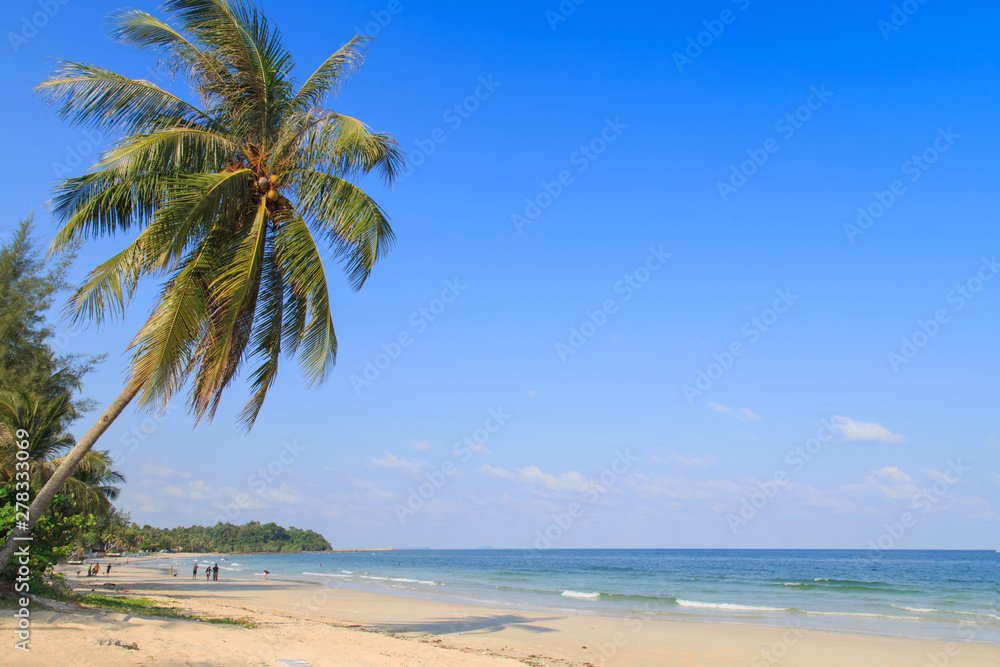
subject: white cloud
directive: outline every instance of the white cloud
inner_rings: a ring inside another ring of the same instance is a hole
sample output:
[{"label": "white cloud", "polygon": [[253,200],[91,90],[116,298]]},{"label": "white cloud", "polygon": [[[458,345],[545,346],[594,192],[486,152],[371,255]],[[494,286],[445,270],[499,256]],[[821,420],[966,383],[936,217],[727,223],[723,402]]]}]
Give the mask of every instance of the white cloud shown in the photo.
[{"label": "white cloud", "polygon": [[841,490],[850,495],[861,496],[871,492],[876,493],[893,500],[911,500],[920,495],[921,491],[912,477],[895,466],[886,466],[866,476],[863,484],[842,485]]},{"label": "white cloud", "polygon": [[662,455],[654,454],[652,458],[656,461],[673,463],[678,465],[687,467],[700,466],[707,466],[714,465],[716,461],[715,457],[711,455],[701,457],[690,455],[681,455],[672,449],[664,451]]},{"label": "white cloud", "polygon": [[899,434],[892,433],[889,429],[877,423],[859,422],[843,416],[834,416],[833,420],[835,429],[840,433],[844,441],[861,441],[895,443],[904,441],[905,437]]},{"label": "white cloud", "polygon": [[558,475],[553,475],[545,473],[535,466],[516,469],[520,480],[529,485],[556,492],[581,492],[589,486],[589,481],[576,471],[572,471]]},{"label": "white cloud", "polygon": [[431,448],[431,444],[427,441],[414,441],[407,444],[407,447],[415,451],[424,452],[428,452]]},{"label": "white cloud", "polygon": [[824,492],[810,485],[799,484],[792,482],[783,487],[783,495],[790,500],[794,500],[793,505],[843,509],[854,509],[854,504],[847,500],[842,500]]},{"label": "white cloud", "polygon": [[743,490],[740,486],[729,480],[691,480],[666,476],[648,476],[639,472],[633,480],[629,480],[629,484],[634,487],[640,497],[646,499],[670,499],[681,500],[720,499],[743,495]]},{"label": "white cloud", "polygon": [[427,465],[422,462],[413,462],[402,459],[391,453],[387,452],[381,458],[375,459],[370,459],[370,465],[376,468],[409,470],[413,471],[421,469]]},{"label": "white cloud", "polygon": [[178,471],[165,466],[161,466],[150,464],[143,464],[140,468],[140,473],[148,477],[163,479],[187,479],[191,478],[191,474],[187,472]]},{"label": "white cloud", "polygon": [[375,483],[370,481],[351,477],[350,480],[353,486],[363,490],[367,498],[378,501],[390,501],[395,498],[395,494],[381,487]]},{"label": "white cloud", "polygon": [[903,472],[894,466],[888,466],[874,472],[875,476],[881,479],[895,484],[910,483],[914,481],[912,477],[906,473]]},{"label": "white cloud", "polygon": [[283,482],[277,489],[268,489],[259,493],[263,499],[271,502],[285,504],[298,504],[303,502],[302,492],[300,488]]},{"label": "white cloud", "polygon": [[495,467],[488,464],[483,464],[479,469],[480,472],[486,475],[496,478],[496,479],[511,480],[515,479],[515,475],[511,472],[499,467]]},{"label": "white cloud", "polygon": [[708,407],[714,411],[721,414],[728,414],[745,422],[756,421],[762,420],[757,414],[746,408],[738,408],[734,409],[728,406],[722,404],[711,402],[707,402]]}]

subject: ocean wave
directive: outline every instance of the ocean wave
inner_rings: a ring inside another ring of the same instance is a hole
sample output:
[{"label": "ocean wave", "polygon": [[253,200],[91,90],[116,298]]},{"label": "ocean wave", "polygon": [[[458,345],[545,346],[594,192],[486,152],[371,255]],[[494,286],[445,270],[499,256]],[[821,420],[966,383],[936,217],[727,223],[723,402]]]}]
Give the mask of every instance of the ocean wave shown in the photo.
[{"label": "ocean wave", "polygon": [[921,591],[906,588],[901,586],[897,586],[887,582],[877,581],[847,580],[817,578],[810,582],[788,582],[792,583],[801,583],[802,590],[808,590],[816,588],[829,592],[848,593],[861,591],[866,592],[874,591],[905,595],[921,594]]},{"label": "ocean wave", "polygon": [[443,583],[434,581],[426,580],[419,580],[407,578],[391,578],[387,579],[390,581],[404,583],[415,583],[425,585],[437,586],[444,585]]},{"label": "ocean wave", "polygon": [[[930,608],[908,607],[891,604],[892,607],[908,611],[915,613],[948,613],[941,610]],[[965,613],[963,612],[952,612],[955,613]]]},{"label": "ocean wave", "polygon": [[561,596],[578,599],[598,599],[602,596],[600,592],[581,592],[569,590],[565,590],[561,592]]},{"label": "ocean wave", "polygon": [[879,618],[897,620],[923,620],[909,616],[900,616],[861,612],[832,612],[810,611],[804,611],[805,614],[812,615],[835,616],[874,618]]},{"label": "ocean wave", "polygon": [[346,571],[342,571],[342,573],[320,573],[304,571],[302,575],[326,577],[362,579],[372,581],[389,582],[418,584],[432,586],[445,586],[445,583],[428,580],[421,580],[409,578],[368,575],[356,575],[352,572]]},{"label": "ocean wave", "polygon": [[754,606],[731,603],[713,603],[676,599],[676,605],[683,607],[709,609],[718,609],[734,611],[751,611],[774,612],[780,612],[789,611],[791,608],[778,608],[759,606]]}]

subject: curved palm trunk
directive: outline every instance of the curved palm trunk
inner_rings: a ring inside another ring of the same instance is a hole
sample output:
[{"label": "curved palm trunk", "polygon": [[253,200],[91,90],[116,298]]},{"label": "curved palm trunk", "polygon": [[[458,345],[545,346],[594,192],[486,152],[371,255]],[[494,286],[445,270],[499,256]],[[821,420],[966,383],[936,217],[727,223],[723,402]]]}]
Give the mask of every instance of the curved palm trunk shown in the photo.
[{"label": "curved palm trunk", "polygon": [[0,571],[4,570],[10,562],[16,549],[19,544],[31,544],[16,538],[27,537],[38,520],[45,512],[53,499],[84,457],[103,434],[139,392],[139,386],[129,383],[125,388],[76,444],[43,487],[30,505],[26,527],[21,528],[15,527],[7,538],[0,553]]}]

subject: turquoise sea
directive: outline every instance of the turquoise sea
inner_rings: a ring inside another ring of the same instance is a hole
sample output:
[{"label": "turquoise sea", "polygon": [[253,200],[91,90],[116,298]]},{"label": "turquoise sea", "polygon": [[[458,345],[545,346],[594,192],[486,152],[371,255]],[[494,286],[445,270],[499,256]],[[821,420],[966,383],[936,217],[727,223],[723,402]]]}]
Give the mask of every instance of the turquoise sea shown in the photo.
[{"label": "turquoise sea", "polygon": [[[269,579],[306,580],[327,586],[525,608],[620,615],[647,614],[677,619],[774,624],[912,637],[935,637],[957,641],[996,642],[1000,635],[997,614],[998,553],[988,551],[721,550],[414,550],[337,554],[235,555],[220,561],[220,579],[257,577],[269,569]],[[194,559],[179,554],[168,561],[185,573],[190,571]]]}]

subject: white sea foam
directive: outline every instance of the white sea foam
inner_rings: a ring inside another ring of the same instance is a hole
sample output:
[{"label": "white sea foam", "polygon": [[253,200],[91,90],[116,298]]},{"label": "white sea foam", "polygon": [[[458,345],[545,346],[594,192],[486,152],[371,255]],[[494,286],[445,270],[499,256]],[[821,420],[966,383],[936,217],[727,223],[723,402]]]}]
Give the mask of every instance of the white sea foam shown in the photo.
[{"label": "white sea foam", "polygon": [[404,583],[413,583],[432,586],[445,585],[440,582],[407,578],[398,578],[382,576],[363,575],[359,575],[359,578],[368,580],[379,581],[384,581]]},{"label": "white sea foam", "polygon": [[561,592],[561,596],[578,599],[596,599],[600,598],[601,594],[600,592],[581,592],[569,590],[565,590]]},{"label": "white sea foam", "polygon": [[719,609],[735,611],[788,611],[788,608],[778,608],[759,606],[753,606],[730,603],[711,603],[678,599],[677,604],[683,607],[709,609]]},{"label": "white sea foam", "polygon": [[944,613],[940,610],[929,608],[920,608],[900,606],[893,604],[891,606],[898,609],[902,609],[908,611],[916,613]]},{"label": "white sea foam", "polygon": [[390,581],[406,583],[415,583],[425,585],[437,586],[442,584],[438,582],[425,580],[420,580],[405,578],[389,578]]},{"label": "white sea foam", "polygon": [[907,617],[869,613],[853,612],[831,612],[809,611],[805,611],[806,614],[813,615],[836,616],[858,617],[891,619],[896,620],[921,620],[911,617]]}]

